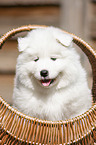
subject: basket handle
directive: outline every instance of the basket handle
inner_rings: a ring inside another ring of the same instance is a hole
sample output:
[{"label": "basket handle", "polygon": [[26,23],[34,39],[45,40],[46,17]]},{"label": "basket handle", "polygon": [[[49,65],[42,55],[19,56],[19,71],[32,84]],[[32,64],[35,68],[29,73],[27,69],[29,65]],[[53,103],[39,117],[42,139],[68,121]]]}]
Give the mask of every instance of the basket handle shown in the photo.
[{"label": "basket handle", "polygon": [[[80,38],[73,34],[66,32],[67,33],[71,35],[72,35],[73,39],[73,42],[79,46],[86,55],[88,58],[92,68],[93,78],[93,84],[92,89],[93,101],[95,104],[96,100],[96,53],[90,45]],[[13,29],[10,31],[4,34],[0,39],[0,47],[1,49],[3,45],[6,41],[8,39],[18,33],[25,31],[29,31],[33,29],[39,28],[43,28],[48,26],[42,25],[28,25],[26,26],[22,26],[18,28],[14,29]]]}]

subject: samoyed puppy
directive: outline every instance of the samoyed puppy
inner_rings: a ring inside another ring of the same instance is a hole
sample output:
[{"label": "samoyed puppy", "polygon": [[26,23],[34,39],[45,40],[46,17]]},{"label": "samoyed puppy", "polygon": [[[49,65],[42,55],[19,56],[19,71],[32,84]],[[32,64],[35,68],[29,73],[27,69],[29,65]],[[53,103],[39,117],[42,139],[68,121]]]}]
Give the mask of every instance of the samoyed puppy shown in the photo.
[{"label": "samoyed puppy", "polygon": [[41,119],[55,121],[60,120],[64,120],[73,118],[83,113],[91,107],[92,98],[91,97],[91,93],[88,87],[86,76],[86,73],[80,62],[80,58],[76,51],[72,45],[72,40],[73,40],[72,36],[68,34],[57,28],[51,27],[45,28],[40,28],[33,30],[28,33],[26,37],[22,38],[18,38],[18,47],[20,54],[17,59],[16,73],[14,89],[13,96],[13,106],[25,114],[34,117]]}]

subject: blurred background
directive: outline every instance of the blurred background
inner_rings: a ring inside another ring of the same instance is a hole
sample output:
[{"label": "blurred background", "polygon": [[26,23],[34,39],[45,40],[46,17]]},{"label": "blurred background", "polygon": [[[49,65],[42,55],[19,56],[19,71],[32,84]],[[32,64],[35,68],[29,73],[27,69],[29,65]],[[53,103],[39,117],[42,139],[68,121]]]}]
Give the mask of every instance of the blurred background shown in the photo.
[{"label": "blurred background", "polygon": [[[0,0],[0,36],[10,30],[18,27],[24,25],[32,24],[43,25],[53,26],[61,28],[69,32],[73,33],[82,38],[87,42],[95,49],[96,47],[96,0]],[[2,50],[0,50],[0,96],[2,96],[8,103],[12,104],[12,97],[14,77],[15,73],[16,59],[18,55],[16,36],[15,37],[7,41],[4,45]],[[85,55],[81,52],[79,48],[77,48],[81,56],[81,60],[83,64],[83,65],[86,69],[88,74],[88,80],[90,89],[91,88],[92,82],[92,74],[91,70],[90,65],[88,62],[88,60]]]}]

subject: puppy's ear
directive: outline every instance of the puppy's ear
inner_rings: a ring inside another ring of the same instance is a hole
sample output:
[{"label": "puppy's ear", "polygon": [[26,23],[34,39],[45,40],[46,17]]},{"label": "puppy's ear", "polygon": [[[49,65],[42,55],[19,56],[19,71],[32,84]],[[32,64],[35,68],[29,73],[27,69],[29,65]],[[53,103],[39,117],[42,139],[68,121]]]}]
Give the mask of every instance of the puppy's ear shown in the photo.
[{"label": "puppy's ear", "polygon": [[70,35],[63,32],[60,32],[56,37],[57,42],[58,42],[62,45],[66,47],[69,47],[72,43],[73,37]]},{"label": "puppy's ear", "polygon": [[28,46],[29,42],[28,44],[28,38],[24,37],[26,38],[19,37],[18,40],[18,48],[19,52],[23,52]]}]

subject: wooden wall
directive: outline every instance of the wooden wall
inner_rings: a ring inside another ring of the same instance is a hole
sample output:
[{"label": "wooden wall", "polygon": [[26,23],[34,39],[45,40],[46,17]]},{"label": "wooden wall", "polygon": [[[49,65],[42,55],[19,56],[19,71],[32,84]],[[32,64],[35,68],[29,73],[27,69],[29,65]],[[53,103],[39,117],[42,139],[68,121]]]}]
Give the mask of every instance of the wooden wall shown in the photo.
[{"label": "wooden wall", "polygon": [[5,33],[6,32],[12,29],[13,28],[20,27],[18,26],[32,24],[46,25],[50,25],[59,26],[59,21],[60,23],[59,18],[60,10],[58,6],[30,6],[26,7],[22,6],[17,7],[18,6],[14,7],[0,7],[0,35]]},{"label": "wooden wall", "polygon": [[90,27],[90,36],[94,39],[96,39],[96,0],[93,0],[92,4],[91,2],[90,5],[91,12],[90,21],[91,21],[90,24],[91,22]]}]

